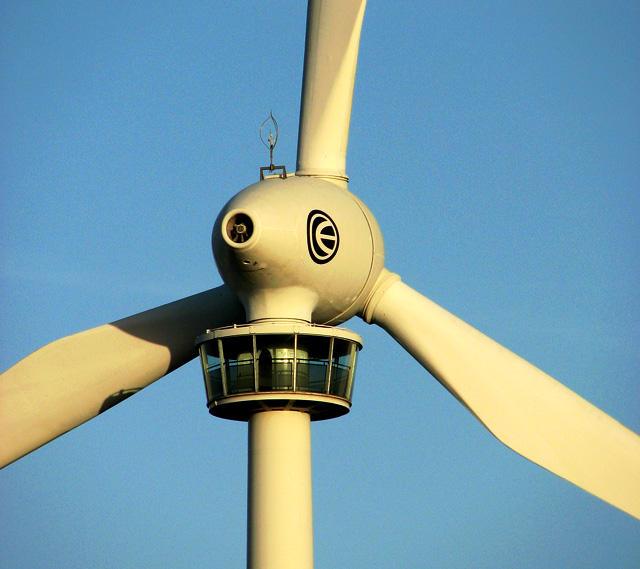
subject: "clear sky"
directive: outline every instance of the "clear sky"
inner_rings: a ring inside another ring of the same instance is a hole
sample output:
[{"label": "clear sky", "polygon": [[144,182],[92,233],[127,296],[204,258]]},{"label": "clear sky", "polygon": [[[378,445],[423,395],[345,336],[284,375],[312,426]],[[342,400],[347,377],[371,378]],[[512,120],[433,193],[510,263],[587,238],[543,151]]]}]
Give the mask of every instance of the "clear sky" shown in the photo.
[{"label": "clear sky", "polygon": [[[365,15],[347,165],[351,188],[374,212],[386,237],[387,265],[413,287],[534,363],[636,431],[640,432],[640,9],[638,2],[371,2]],[[209,248],[211,227],[219,209],[236,192],[255,181],[268,156],[257,135],[271,109],[281,126],[275,160],[294,170],[306,9],[303,2],[0,2],[0,370],[50,341],[221,284]],[[315,554],[317,568],[639,568],[640,522],[517,456],[492,437],[457,401],[381,330],[355,320],[346,324],[364,337],[351,414],[313,427]],[[246,488],[246,425],[209,417],[199,365],[193,362],[111,410],[0,472],[0,565],[3,569],[243,567],[245,560]]]}]

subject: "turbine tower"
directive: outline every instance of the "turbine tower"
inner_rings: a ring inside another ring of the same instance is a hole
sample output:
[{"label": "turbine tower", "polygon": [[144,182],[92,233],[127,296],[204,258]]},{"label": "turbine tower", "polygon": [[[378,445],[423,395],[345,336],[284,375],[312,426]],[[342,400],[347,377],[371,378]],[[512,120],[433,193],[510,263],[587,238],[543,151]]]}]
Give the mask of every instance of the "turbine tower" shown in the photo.
[{"label": "turbine tower", "polygon": [[5,466],[100,413],[200,354],[210,414],[249,423],[249,482],[248,567],[253,568],[313,567],[310,422],[340,416],[350,411],[356,356],[363,344],[358,334],[335,327],[356,316],[387,331],[489,430],[514,451],[633,516],[640,518],[640,437],[538,369],[401,282],[400,277],[386,270],[382,234],[371,211],[347,189],[346,154],[360,32],[364,14],[365,0],[309,0],[296,172],[291,176],[270,164],[268,175],[238,193],[222,209],[215,222],[212,237],[213,255],[226,285],[53,342],[23,359],[0,376],[0,466]]}]

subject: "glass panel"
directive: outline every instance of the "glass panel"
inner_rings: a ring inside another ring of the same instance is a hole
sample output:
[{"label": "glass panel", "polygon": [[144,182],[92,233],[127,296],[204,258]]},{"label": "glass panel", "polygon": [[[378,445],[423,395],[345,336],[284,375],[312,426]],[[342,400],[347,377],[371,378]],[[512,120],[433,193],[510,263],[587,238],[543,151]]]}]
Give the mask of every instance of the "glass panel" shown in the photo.
[{"label": "glass panel", "polygon": [[221,368],[219,364],[217,366],[213,366],[209,368],[208,372],[209,378],[209,386],[208,393],[209,400],[213,400],[221,398],[224,395],[222,379]]},{"label": "glass panel", "polygon": [[326,393],[327,383],[327,373],[329,353],[330,338],[326,337],[308,336],[298,336],[297,367],[296,386],[298,391],[314,392],[319,393]]},{"label": "glass panel", "polygon": [[292,390],[293,386],[294,335],[256,335],[256,343],[259,387],[259,391],[269,391]]},{"label": "glass panel", "polygon": [[351,342],[336,338],[334,344],[332,362],[331,377],[330,394],[347,398],[347,391],[349,380],[351,361]]},{"label": "glass panel", "polygon": [[229,395],[233,394],[251,392],[255,391],[255,384],[253,360],[253,336],[239,336],[222,339],[225,370],[227,378],[227,390]]},{"label": "glass panel", "polygon": [[359,349],[355,343],[352,347],[353,355],[349,383],[347,389],[346,398],[351,402],[353,395],[353,390],[357,364],[358,357],[358,353]]},{"label": "glass panel", "polygon": [[210,340],[200,345],[200,352],[208,401],[214,400],[223,396],[223,389],[217,340]]}]

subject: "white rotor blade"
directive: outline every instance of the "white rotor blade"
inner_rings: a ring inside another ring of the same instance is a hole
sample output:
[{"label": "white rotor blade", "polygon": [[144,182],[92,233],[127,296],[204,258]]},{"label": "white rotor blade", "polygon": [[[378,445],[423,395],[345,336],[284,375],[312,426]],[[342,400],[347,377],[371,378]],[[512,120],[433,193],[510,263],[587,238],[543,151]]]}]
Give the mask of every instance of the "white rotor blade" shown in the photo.
[{"label": "white rotor blade", "polygon": [[12,462],[92,418],[196,357],[195,338],[207,329],[245,322],[244,308],[225,285],[145,312],[54,341],[23,359],[0,376],[0,468]]},{"label": "white rotor blade", "polygon": [[347,146],[360,35],[366,0],[309,0],[308,8],[302,94],[298,142],[297,175],[314,175],[347,180],[345,171]]},{"label": "white rotor blade", "polygon": [[380,325],[410,353],[502,442],[521,455],[635,517],[640,519],[640,437],[636,434],[543,372],[404,284],[397,276],[385,270],[364,312],[365,321]]}]

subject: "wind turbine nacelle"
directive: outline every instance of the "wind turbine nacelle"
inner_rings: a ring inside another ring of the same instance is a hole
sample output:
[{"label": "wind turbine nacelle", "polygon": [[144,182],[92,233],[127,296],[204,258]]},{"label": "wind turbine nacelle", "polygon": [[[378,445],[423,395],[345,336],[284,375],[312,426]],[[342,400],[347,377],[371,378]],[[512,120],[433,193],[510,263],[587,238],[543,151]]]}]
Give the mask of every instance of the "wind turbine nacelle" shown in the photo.
[{"label": "wind turbine nacelle", "polygon": [[212,233],[212,248],[217,267],[224,281],[243,303],[248,321],[264,319],[299,319],[321,324],[340,324],[359,312],[384,266],[384,246],[379,226],[368,208],[345,188],[324,179],[291,176],[286,178],[275,177],[262,180],[242,190],[228,202],[217,217]]}]

